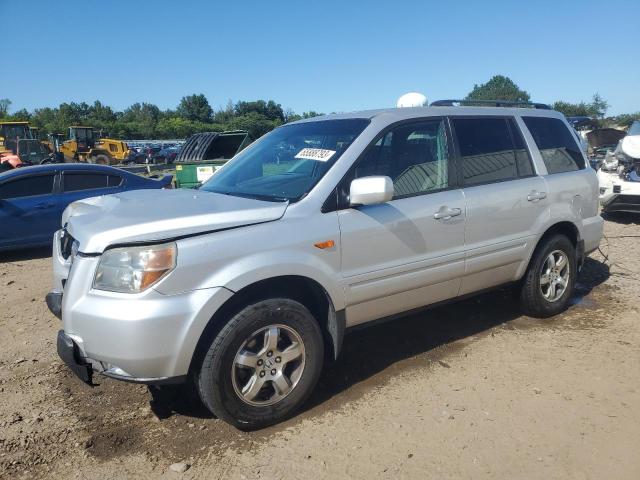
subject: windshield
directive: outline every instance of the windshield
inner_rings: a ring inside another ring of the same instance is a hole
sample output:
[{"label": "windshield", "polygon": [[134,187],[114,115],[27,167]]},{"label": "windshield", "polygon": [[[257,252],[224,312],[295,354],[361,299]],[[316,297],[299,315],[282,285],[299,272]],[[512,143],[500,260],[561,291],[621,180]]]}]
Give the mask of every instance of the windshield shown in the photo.
[{"label": "windshield", "polygon": [[279,128],[266,135],[236,156],[218,173],[201,186],[201,190],[231,195],[275,201],[297,201],[307,194],[369,123],[367,119],[349,119],[347,120],[329,120],[287,125]]}]

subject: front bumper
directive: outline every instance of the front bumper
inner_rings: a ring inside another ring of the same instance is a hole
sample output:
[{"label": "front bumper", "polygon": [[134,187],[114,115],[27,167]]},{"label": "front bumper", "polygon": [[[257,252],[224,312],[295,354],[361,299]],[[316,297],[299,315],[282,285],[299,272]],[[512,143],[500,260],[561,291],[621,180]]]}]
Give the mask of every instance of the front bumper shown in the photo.
[{"label": "front bumper", "polygon": [[46,295],[45,300],[48,308],[58,319],[62,318],[62,292],[51,292]]},{"label": "front bumper", "polygon": [[91,286],[99,257],[78,255],[70,261],[57,254],[54,244],[54,291],[47,295],[47,305],[54,315],[61,317],[63,324],[63,332],[73,343],[73,357],[63,348],[65,363],[77,373],[76,364],[90,364],[93,373],[99,373],[121,380],[151,384],[176,383],[186,379],[196,347],[205,328],[217,310],[232,296],[233,292],[225,288],[207,288],[166,295],[151,288],[139,294],[124,294],[94,290]]},{"label": "front bumper", "polygon": [[59,356],[67,366],[69,368],[84,382],[90,385],[92,385],[93,370],[91,364],[86,361],[80,354],[79,348],[72,338],[65,334],[63,330],[59,330],[57,337],[57,351]]}]

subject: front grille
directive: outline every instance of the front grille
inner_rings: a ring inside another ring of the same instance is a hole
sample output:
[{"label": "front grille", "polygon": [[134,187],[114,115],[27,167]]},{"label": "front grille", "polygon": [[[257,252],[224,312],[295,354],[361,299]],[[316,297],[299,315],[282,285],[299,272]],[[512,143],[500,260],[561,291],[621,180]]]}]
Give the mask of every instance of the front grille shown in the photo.
[{"label": "front grille", "polygon": [[621,186],[619,185],[614,185],[613,188],[613,193],[621,193]]},{"label": "front grille", "polygon": [[68,259],[72,252],[72,248],[74,240],[74,238],[64,230],[61,237],[60,242],[60,248],[62,257],[66,260]]}]

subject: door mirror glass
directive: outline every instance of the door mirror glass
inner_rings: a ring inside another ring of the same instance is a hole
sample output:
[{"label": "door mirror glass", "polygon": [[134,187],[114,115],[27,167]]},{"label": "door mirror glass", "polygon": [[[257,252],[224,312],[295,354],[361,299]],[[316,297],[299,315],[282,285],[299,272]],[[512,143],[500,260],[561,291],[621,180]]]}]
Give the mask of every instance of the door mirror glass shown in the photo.
[{"label": "door mirror glass", "polygon": [[394,194],[394,187],[391,178],[387,176],[369,176],[354,179],[350,185],[350,206],[365,205],[384,203],[391,200]]}]

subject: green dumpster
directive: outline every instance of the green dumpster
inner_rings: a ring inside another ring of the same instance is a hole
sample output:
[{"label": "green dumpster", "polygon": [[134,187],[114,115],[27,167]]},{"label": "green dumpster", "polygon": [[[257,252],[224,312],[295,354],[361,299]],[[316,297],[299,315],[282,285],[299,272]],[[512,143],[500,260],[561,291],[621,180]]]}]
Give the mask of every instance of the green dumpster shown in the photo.
[{"label": "green dumpster", "polygon": [[228,131],[226,132],[209,132],[194,134],[186,140],[175,160],[176,176],[176,188],[196,188],[210,178],[215,172],[219,168],[249,143],[248,133],[244,131]]}]

